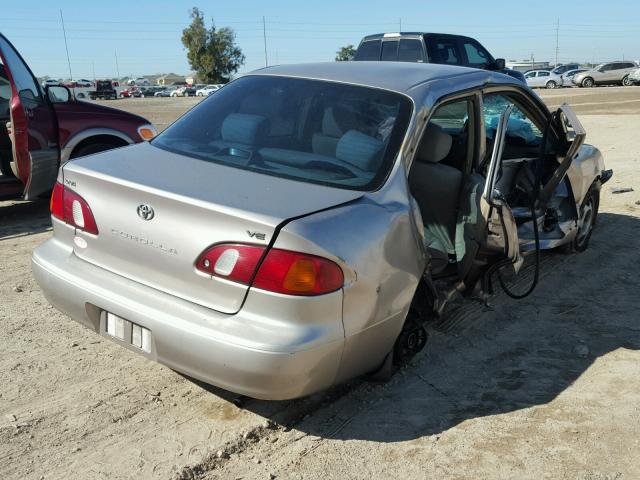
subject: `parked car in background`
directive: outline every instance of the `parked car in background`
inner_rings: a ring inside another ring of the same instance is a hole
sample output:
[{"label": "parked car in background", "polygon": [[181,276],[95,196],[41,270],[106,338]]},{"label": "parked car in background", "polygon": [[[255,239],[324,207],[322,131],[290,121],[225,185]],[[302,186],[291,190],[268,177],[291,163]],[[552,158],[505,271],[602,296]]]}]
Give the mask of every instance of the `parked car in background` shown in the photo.
[{"label": "parked car in background", "polygon": [[[132,96],[132,90],[130,90],[130,88],[125,88],[120,90],[120,97],[124,98],[128,98]],[[130,87],[132,88],[134,87]]]},{"label": "parked car in background", "polygon": [[93,82],[89,80],[85,79],[79,79],[75,81],[77,87],[91,87],[93,86]]},{"label": "parked car in background", "polygon": [[118,92],[114,86],[112,80],[97,80],[95,86],[95,90],[88,92],[89,98],[93,100],[99,99],[103,99],[107,100],[114,99],[114,100],[118,98]]},{"label": "parked car in background", "polygon": [[573,78],[576,74],[590,70],[586,68],[578,68],[576,69],[567,71],[561,75],[562,83],[563,87],[572,87],[576,85],[573,82]]},{"label": "parked car in background", "polygon": [[494,275],[515,280],[526,252],[561,247],[569,251],[585,251],[596,223],[600,186],[612,177],[597,148],[583,143],[586,133],[568,105],[552,114],[538,97],[518,80],[502,74],[454,66],[390,62],[331,62],[265,68],[238,78],[188,112],[151,142],[65,163],[51,201],[53,237],[33,251],[33,274],[49,303],[104,338],[194,378],[252,397],[277,400],[304,396],[359,375],[405,362],[424,347],[428,336],[425,325],[436,320],[448,299],[457,294],[482,296]]},{"label": "parked car in background", "polygon": [[58,80],[50,79],[48,79],[42,82],[42,86],[43,88],[47,86],[55,86],[63,84]]},{"label": "parked car in background", "polygon": [[629,81],[634,85],[640,85],[640,68],[638,68],[634,70],[629,74]]},{"label": "parked car in background", "polygon": [[639,66],[635,62],[627,61],[615,61],[601,64],[592,69],[575,75],[572,80],[575,85],[587,88],[599,85],[621,85],[628,86],[632,85],[628,75]]},{"label": "parked car in background", "polygon": [[505,68],[505,60],[500,58],[496,59],[475,39],[460,35],[417,32],[402,32],[368,35],[361,40],[354,57],[354,61],[394,61],[443,64],[464,66],[502,72],[526,83],[522,72]]},{"label": "parked car in background", "polygon": [[137,115],[88,102],[75,101],[69,89],[62,85],[48,85],[42,88],[18,52],[4,36],[0,34],[0,170],[2,174],[0,185],[0,197],[20,196],[30,200],[50,191],[54,186],[60,164],[82,156],[151,139],[157,131],[149,121]]},{"label": "parked car in background", "polygon": [[168,87],[164,87],[163,89],[156,92],[154,94],[155,97],[169,97],[173,95],[171,95],[178,87],[174,86],[170,86]]},{"label": "parked car in background", "polygon": [[187,86],[185,85],[186,86],[181,86],[172,91],[171,92],[169,96],[174,97],[196,96],[196,91],[194,87]]},{"label": "parked car in background", "polygon": [[580,68],[580,65],[576,63],[569,63],[565,64],[559,65],[552,69],[551,72],[552,74],[561,75],[571,70],[574,70]]},{"label": "parked car in background", "polygon": [[552,73],[551,71],[545,70],[533,70],[525,73],[524,77],[528,86],[532,88],[541,88],[554,89],[562,85],[562,79],[560,75]]},{"label": "parked car in background", "polygon": [[220,88],[219,85],[211,84],[213,85],[207,85],[204,87],[196,91],[196,96],[207,96],[216,91]]},{"label": "parked car in background", "polygon": [[153,97],[156,93],[162,91],[167,87],[159,86],[141,86],[131,94],[135,97]]}]

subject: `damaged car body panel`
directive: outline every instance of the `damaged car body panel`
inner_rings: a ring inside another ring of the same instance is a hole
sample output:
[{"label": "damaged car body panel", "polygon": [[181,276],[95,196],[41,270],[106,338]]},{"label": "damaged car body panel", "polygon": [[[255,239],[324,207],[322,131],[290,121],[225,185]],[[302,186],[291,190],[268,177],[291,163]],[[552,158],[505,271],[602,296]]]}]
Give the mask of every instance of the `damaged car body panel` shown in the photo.
[{"label": "damaged car body panel", "polygon": [[[257,398],[282,399],[303,396],[364,373],[387,370],[418,352],[427,340],[424,324],[437,318],[454,295],[485,294],[490,275],[516,275],[529,252],[566,245],[577,251],[585,249],[595,221],[600,184],[611,178],[596,147],[581,144],[584,132],[568,108],[554,114],[522,83],[499,73],[452,66],[374,62],[273,66],[241,77],[195,108],[148,145],[130,149],[128,162],[101,162],[99,156],[78,161],[61,170],[59,181],[77,180],[69,195],[79,195],[77,210],[93,216],[95,233],[53,209],[55,237],[33,252],[34,275],[51,303],[100,334],[113,339],[104,320],[111,314],[149,332],[153,346],[147,356],[206,382]],[[180,255],[164,255],[160,272],[158,249],[140,250],[130,242],[109,238],[111,228],[163,242],[167,238]],[[104,202],[115,191],[127,193],[117,201]],[[138,351],[127,338],[116,338],[122,346]],[[243,262],[252,267],[238,272],[235,265]],[[137,293],[135,299],[125,300],[131,288]],[[262,242],[250,235],[265,232]],[[100,283],[99,296],[89,286]],[[163,314],[154,305],[168,305]],[[144,174],[154,164],[158,171]],[[260,96],[247,104],[248,95]]]}]

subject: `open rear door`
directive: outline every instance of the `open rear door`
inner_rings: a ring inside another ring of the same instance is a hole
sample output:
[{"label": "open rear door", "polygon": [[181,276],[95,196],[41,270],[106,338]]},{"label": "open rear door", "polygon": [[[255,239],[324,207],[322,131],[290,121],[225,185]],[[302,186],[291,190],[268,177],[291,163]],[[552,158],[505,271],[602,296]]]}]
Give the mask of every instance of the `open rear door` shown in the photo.
[{"label": "open rear door", "polygon": [[48,191],[53,187],[57,174],[59,158],[59,150],[57,138],[57,123],[52,109],[43,92],[32,73],[17,51],[5,37],[0,34],[0,61],[4,67],[5,74],[11,84],[12,94],[9,107],[11,120],[6,124],[12,145],[12,170],[25,186],[24,195],[26,199],[32,199]]},{"label": "open rear door", "polygon": [[495,134],[493,151],[487,171],[486,180],[481,203],[481,211],[486,220],[487,228],[487,247],[491,250],[498,252],[503,252],[505,257],[511,261],[517,271],[521,263],[518,235],[516,223],[512,211],[501,193],[495,188],[499,175],[508,123],[513,108],[511,104],[501,115]]}]

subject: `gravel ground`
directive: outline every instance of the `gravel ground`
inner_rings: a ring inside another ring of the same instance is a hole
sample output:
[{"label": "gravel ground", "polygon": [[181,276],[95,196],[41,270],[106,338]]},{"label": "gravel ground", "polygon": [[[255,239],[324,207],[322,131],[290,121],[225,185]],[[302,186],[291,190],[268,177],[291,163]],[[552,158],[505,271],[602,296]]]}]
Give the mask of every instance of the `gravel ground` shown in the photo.
[{"label": "gravel ground", "polygon": [[[32,249],[50,236],[47,202],[0,202],[0,324],[0,478],[337,478],[575,478],[592,480],[640,478],[640,326],[637,315],[640,280],[634,274],[639,265],[640,197],[640,141],[640,87],[544,91],[540,93],[552,107],[566,101],[574,104],[589,134],[588,141],[600,147],[616,176],[603,188],[600,219],[589,250],[579,255],[544,254],[541,284],[533,295],[518,303],[500,294],[491,299],[491,309],[475,303],[453,305],[446,321],[432,328],[430,341],[423,352],[385,384],[372,384],[358,380],[310,398],[287,402],[247,400],[195,382],[96,336],[48,306],[31,275],[29,262]],[[159,99],[119,99],[116,105],[146,116],[161,127],[196,103],[197,99]],[[636,191],[613,196],[611,187],[634,187]]]}]

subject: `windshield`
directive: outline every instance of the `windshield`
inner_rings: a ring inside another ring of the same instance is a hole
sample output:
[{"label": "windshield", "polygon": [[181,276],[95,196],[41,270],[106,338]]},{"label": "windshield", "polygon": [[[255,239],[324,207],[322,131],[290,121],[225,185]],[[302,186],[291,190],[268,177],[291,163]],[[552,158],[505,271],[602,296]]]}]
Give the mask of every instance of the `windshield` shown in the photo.
[{"label": "windshield", "polygon": [[231,83],[193,109],[152,141],[154,146],[203,160],[259,173],[354,190],[374,190],[382,184],[391,168],[407,128],[412,109],[410,100],[399,94],[371,88],[314,80],[273,76],[249,75]]}]

